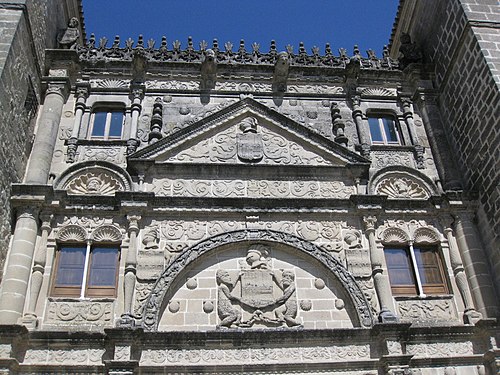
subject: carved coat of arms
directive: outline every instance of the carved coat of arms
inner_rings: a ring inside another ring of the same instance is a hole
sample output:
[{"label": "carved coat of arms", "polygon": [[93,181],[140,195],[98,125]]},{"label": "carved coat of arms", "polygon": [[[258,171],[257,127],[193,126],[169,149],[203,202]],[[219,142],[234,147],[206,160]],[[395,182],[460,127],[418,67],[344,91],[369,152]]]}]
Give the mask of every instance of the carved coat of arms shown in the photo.
[{"label": "carved coat of arms", "polygon": [[257,120],[252,117],[248,117],[243,120],[240,124],[240,128],[243,132],[243,134],[237,134],[237,153],[240,160],[250,162],[256,162],[261,160],[263,156],[263,145],[262,136],[259,134],[257,134]]},{"label": "carved coat of arms", "polygon": [[218,270],[217,274],[218,294],[218,313],[220,320],[220,327],[232,327],[247,328],[257,324],[268,327],[275,327],[284,325],[292,327],[301,325],[296,319],[298,310],[295,286],[295,275],[293,270],[275,270],[271,268],[268,249],[263,245],[257,244],[251,246],[247,252],[246,263],[240,270]]}]

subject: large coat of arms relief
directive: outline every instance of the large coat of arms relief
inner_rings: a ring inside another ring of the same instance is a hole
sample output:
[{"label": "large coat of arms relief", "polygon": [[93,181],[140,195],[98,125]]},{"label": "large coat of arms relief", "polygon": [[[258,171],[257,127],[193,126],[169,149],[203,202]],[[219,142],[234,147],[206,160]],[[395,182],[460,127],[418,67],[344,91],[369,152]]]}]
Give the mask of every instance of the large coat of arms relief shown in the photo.
[{"label": "large coat of arms relief", "polygon": [[231,328],[229,327],[248,328],[257,324],[261,326],[272,327],[286,326],[291,327],[302,326],[297,319],[297,301],[295,285],[295,275],[293,270],[277,270],[272,268],[268,248],[261,244],[255,244],[248,249],[245,261],[240,263],[240,270],[233,270],[219,269],[216,274],[218,301],[218,313],[220,320],[219,327]]}]

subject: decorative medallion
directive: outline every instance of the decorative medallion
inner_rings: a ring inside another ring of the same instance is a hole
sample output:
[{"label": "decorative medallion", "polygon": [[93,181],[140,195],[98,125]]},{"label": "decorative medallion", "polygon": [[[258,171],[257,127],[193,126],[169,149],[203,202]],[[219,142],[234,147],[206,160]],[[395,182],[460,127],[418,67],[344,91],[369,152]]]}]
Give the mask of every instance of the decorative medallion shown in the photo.
[{"label": "decorative medallion", "polygon": [[398,198],[421,199],[425,199],[429,197],[429,194],[425,188],[420,184],[412,179],[405,177],[390,177],[382,180],[376,187],[375,192],[378,194],[386,195],[390,198]]},{"label": "decorative medallion", "polygon": [[117,191],[124,191],[124,186],[120,181],[114,177],[104,172],[100,173],[89,172],[84,174],[79,175],[71,180],[66,186],[68,194],[83,195],[113,195]]}]

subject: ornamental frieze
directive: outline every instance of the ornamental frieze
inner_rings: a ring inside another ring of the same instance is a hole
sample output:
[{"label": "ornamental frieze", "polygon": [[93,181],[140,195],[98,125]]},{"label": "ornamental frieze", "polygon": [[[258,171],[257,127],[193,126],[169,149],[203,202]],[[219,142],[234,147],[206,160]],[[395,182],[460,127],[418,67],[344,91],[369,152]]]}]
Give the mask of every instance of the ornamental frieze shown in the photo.
[{"label": "ornamental frieze", "polygon": [[210,197],[219,197],[223,198],[227,197],[238,198],[244,197],[255,198],[263,197],[272,198],[291,198],[314,199],[320,198],[341,199],[348,199],[351,195],[356,194],[355,186],[350,186],[342,181],[273,180],[225,180],[209,179],[205,180],[199,179],[159,179],[153,178],[152,184],[147,186],[148,190],[153,192],[158,196]]},{"label": "ornamental frieze", "polygon": [[355,360],[368,359],[370,355],[370,349],[368,344],[360,344],[358,345],[314,346],[295,348],[258,348],[236,349],[148,349],[143,351],[140,363],[141,366],[161,366],[170,364],[181,365],[191,365],[195,364],[204,365],[221,365],[230,363],[247,364],[276,363],[295,363],[336,362],[348,360]]},{"label": "ornamental frieze", "polygon": [[457,314],[455,310],[453,299],[449,298],[448,299],[428,300],[398,300],[397,305],[398,313],[402,321],[414,322],[423,321],[446,321],[450,323],[454,321],[458,321]]},{"label": "ornamental frieze", "polygon": [[47,317],[45,323],[50,324],[72,324],[76,325],[97,324],[108,327],[113,325],[113,302],[95,302],[87,301],[83,302],[71,301],[59,301],[49,300],[47,308]]}]

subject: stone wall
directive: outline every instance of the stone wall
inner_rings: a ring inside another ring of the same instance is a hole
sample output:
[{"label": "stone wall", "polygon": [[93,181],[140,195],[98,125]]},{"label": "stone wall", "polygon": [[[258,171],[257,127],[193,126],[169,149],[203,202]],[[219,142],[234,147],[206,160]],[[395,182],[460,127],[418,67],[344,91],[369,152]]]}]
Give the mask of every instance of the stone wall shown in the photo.
[{"label": "stone wall", "polygon": [[78,8],[77,1],[59,2],[32,0],[18,0],[16,1],[0,1],[0,143],[0,158],[1,162],[0,171],[0,281],[3,274],[5,257],[10,239],[11,230],[10,185],[22,180],[26,163],[31,148],[38,104],[40,103],[41,81],[44,71],[45,48],[55,48],[57,41],[57,33],[67,25],[68,9]]},{"label": "stone wall", "polygon": [[[417,2],[409,1],[403,2],[400,11],[400,19],[395,30],[394,41],[398,40],[399,33],[407,31],[424,52],[424,63],[433,63],[435,76],[434,81],[440,94],[438,100],[442,115],[444,126],[460,170],[465,189],[471,193],[479,195],[478,219],[485,246],[489,250],[493,273],[496,277],[497,291],[500,286],[500,254],[498,250],[500,227],[500,194],[498,183],[500,176],[498,165],[498,148],[500,141],[498,122],[500,115],[500,6],[497,0],[465,0],[443,1],[426,0]],[[405,11],[414,7],[411,17]],[[393,53],[399,48],[397,41],[393,47]]]}]

